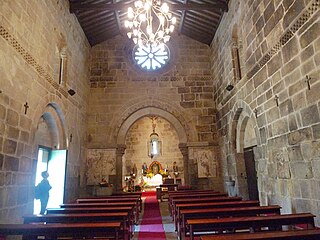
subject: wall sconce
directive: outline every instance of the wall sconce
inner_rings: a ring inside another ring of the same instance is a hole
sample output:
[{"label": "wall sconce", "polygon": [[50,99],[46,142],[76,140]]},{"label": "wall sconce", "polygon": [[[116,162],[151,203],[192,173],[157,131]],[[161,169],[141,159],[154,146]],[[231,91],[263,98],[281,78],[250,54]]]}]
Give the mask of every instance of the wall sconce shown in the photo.
[{"label": "wall sconce", "polygon": [[76,93],[73,89],[69,89],[68,92],[70,96],[72,96]]},{"label": "wall sconce", "polygon": [[235,87],[233,85],[229,84],[228,86],[227,84],[226,90],[230,91]]}]

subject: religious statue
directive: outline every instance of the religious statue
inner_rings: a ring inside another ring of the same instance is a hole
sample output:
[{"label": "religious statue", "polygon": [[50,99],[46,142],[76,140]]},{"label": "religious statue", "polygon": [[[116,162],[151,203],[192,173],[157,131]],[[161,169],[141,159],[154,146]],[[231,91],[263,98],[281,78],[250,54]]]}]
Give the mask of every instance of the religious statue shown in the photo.
[{"label": "religious statue", "polygon": [[132,169],[131,174],[132,178],[135,178],[137,175],[137,169],[136,164],[134,164]]},{"label": "religious statue", "polygon": [[147,173],[147,167],[148,169],[146,162],[144,162],[142,166],[142,171],[143,175],[146,175]]},{"label": "religious statue", "polygon": [[152,167],[152,171],[154,175],[158,174],[159,172],[159,166],[156,164],[155,163]]},{"label": "religious statue", "polygon": [[176,165],[176,162],[173,162],[173,172],[176,178],[178,175],[179,175],[177,163]]}]

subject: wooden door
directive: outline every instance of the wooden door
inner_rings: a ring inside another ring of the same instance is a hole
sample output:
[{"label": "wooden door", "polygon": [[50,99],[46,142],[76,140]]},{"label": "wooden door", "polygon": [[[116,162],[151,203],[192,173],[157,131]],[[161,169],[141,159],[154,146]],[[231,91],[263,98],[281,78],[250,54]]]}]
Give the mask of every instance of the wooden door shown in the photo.
[{"label": "wooden door", "polygon": [[255,162],[253,149],[255,146],[247,148],[244,149],[244,157],[246,172],[247,177],[247,181],[249,197],[250,200],[259,200],[258,188],[257,183],[257,175],[255,167]]}]

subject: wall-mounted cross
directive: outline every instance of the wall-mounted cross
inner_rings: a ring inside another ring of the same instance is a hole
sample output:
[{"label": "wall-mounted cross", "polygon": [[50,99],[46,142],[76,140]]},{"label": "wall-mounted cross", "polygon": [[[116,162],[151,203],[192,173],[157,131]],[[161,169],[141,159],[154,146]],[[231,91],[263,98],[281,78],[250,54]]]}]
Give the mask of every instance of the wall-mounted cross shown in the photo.
[{"label": "wall-mounted cross", "polygon": [[25,114],[27,114],[27,111],[29,107],[29,106],[27,102],[24,104],[25,110]]},{"label": "wall-mounted cross", "polygon": [[258,111],[256,107],[254,110],[255,117],[257,118],[258,116]]},{"label": "wall-mounted cross", "polygon": [[275,94],[275,99],[277,107],[279,106],[279,97],[276,95]]},{"label": "wall-mounted cross", "polygon": [[311,90],[311,84],[310,86],[311,76],[310,78],[307,74],[306,76],[306,78],[305,82],[307,83],[308,89],[309,90]]}]

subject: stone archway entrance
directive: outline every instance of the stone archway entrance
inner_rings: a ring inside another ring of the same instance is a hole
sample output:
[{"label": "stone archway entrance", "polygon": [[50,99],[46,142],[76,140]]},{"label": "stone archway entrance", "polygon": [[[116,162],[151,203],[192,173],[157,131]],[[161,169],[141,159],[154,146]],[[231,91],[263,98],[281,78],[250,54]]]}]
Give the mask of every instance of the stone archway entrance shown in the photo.
[{"label": "stone archway entrance", "polygon": [[[67,149],[64,118],[60,109],[56,104],[52,103],[47,105],[40,118],[35,133],[35,145],[36,149],[35,156],[37,160],[35,163],[35,186],[42,180],[41,173],[44,171],[48,171],[50,175],[48,179],[51,185],[50,196],[47,207],[59,207],[59,205],[63,203],[64,199],[66,166],[67,156]],[[36,199],[34,202],[34,213],[39,215],[40,207],[40,202]]]},{"label": "stone archway entrance", "polygon": [[258,199],[257,172],[256,170],[257,168],[254,154],[258,143],[257,125],[254,117],[250,108],[244,102],[240,102],[235,108],[234,115],[232,119],[231,130],[231,148],[234,154],[235,163],[235,176],[231,176],[237,181],[237,191],[239,195],[247,199]]}]

